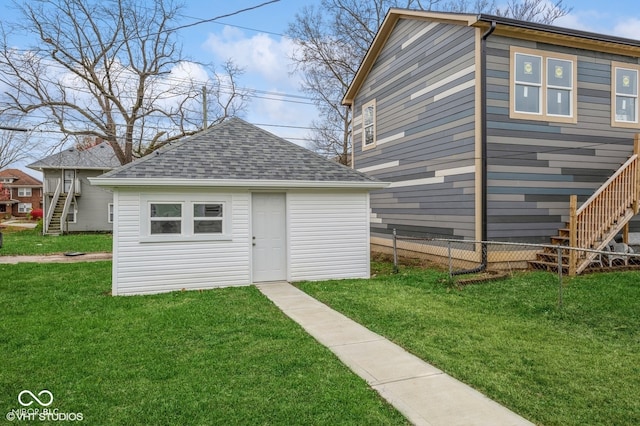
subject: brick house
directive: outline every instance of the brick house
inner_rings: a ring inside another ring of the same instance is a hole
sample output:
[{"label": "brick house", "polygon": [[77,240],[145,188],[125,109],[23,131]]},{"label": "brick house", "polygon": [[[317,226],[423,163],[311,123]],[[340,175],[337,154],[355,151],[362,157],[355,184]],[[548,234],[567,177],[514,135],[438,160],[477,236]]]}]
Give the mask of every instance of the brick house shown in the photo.
[{"label": "brick house", "polygon": [[42,209],[42,193],[43,185],[41,181],[18,169],[6,169],[0,171],[0,184],[2,188],[0,191],[0,218],[4,218],[9,216],[20,217],[26,217],[29,212],[33,209]]}]

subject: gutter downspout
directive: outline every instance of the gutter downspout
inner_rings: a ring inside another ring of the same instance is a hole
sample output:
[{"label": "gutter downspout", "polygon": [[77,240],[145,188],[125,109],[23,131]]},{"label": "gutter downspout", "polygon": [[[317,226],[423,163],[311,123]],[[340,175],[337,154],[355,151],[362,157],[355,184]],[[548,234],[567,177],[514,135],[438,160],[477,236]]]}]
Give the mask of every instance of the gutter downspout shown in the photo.
[{"label": "gutter downspout", "polygon": [[488,220],[487,191],[487,186],[488,182],[487,175],[487,96],[487,85],[486,74],[487,68],[486,39],[495,31],[497,23],[493,20],[488,30],[481,36],[481,135],[481,166],[482,170],[481,181],[482,192],[481,197],[481,224],[482,228],[481,233],[481,263],[478,267],[471,269],[452,272],[452,275],[461,275],[481,272],[485,271],[488,264],[487,243],[488,238],[487,225]]}]

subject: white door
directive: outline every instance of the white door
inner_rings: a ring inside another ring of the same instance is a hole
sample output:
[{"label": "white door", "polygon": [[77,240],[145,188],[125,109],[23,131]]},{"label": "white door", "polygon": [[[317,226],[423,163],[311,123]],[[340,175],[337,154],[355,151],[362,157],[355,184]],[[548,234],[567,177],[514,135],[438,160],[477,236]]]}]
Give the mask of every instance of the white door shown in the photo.
[{"label": "white door", "polygon": [[75,178],[75,170],[64,170],[64,182],[63,193],[67,193],[70,191],[72,182]]},{"label": "white door", "polygon": [[257,282],[280,281],[286,280],[287,275],[286,238],[285,194],[252,194],[252,205],[253,281]]}]

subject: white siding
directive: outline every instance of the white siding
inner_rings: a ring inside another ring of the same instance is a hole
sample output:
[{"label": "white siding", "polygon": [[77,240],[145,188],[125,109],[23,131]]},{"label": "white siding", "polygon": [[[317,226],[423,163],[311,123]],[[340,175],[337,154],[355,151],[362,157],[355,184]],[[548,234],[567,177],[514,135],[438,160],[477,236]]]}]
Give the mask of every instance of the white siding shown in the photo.
[{"label": "white siding", "polygon": [[[237,192],[231,193],[231,206],[232,236],[230,241],[198,241],[140,242],[140,198],[150,193],[122,189],[115,191],[116,213],[114,242],[113,295],[147,294],[181,290],[205,289],[217,287],[245,285],[250,284],[249,228],[250,193]],[[205,198],[215,198],[216,192],[190,192],[190,196]],[[162,193],[163,200],[172,197],[179,201],[184,193],[168,194]]]},{"label": "white siding", "polygon": [[290,192],[287,197],[289,264],[289,280],[294,281],[352,278],[368,278],[370,273],[369,238],[369,195],[365,192],[320,192],[301,193]]}]

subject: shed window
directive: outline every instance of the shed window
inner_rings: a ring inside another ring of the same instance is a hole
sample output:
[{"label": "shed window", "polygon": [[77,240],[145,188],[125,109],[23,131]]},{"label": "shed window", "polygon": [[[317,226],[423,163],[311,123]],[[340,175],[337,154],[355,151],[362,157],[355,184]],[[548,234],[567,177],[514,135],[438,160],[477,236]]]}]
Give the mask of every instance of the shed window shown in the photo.
[{"label": "shed window", "polygon": [[376,105],[375,100],[364,105],[362,109],[363,131],[362,135],[362,139],[363,149],[366,149],[375,146],[376,142]]},{"label": "shed window", "polygon": [[638,88],[640,67],[628,64],[613,63],[613,68],[612,73],[613,77],[612,86],[612,109],[613,113],[612,122],[612,126],[638,128]]},{"label": "shed window", "polygon": [[178,203],[150,203],[150,234],[181,234],[182,230],[182,204]]},{"label": "shed window", "polygon": [[193,226],[194,234],[221,234],[223,231],[223,216],[224,206],[220,203],[213,204],[195,203],[193,206],[193,219],[194,217]]},{"label": "shed window", "polygon": [[576,81],[575,65],[577,61],[576,56],[512,47],[511,51],[512,71],[511,76],[512,84],[510,108],[510,118],[576,123],[577,119],[576,108],[577,94],[575,89]]}]

